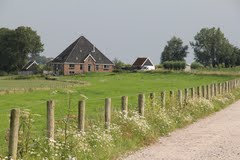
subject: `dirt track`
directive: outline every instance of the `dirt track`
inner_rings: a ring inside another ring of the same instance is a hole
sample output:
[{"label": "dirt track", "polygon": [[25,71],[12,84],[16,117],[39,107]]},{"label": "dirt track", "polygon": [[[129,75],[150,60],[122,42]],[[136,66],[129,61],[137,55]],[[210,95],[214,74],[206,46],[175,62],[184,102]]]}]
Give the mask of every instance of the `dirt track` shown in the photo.
[{"label": "dirt track", "polygon": [[172,133],[167,137],[160,138],[158,142],[135,153],[124,159],[127,160],[240,160],[240,100],[235,103],[231,105],[227,108],[211,116],[197,122],[183,129],[178,130]]}]

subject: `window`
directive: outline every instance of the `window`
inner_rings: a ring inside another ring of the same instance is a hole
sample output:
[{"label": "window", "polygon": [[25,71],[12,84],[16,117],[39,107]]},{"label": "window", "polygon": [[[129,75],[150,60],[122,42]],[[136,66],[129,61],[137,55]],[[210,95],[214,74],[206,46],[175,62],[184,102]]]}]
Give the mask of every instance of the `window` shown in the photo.
[{"label": "window", "polygon": [[73,71],[69,71],[69,74],[75,74],[75,72]]},{"label": "window", "polygon": [[74,69],[75,65],[73,64],[69,64],[69,69]]},{"label": "window", "polygon": [[109,65],[104,65],[104,70],[109,70]]},{"label": "window", "polygon": [[83,64],[80,64],[80,70],[83,70]]},{"label": "window", "polygon": [[96,69],[98,72],[99,68],[99,65],[96,65]]}]

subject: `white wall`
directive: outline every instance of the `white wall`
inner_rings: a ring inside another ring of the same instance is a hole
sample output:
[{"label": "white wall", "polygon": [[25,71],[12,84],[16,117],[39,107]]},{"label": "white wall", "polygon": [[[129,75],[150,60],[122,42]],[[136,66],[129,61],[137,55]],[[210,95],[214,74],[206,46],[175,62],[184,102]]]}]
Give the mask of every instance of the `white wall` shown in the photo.
[{"label": "white wall", "polygon": [[155,66],[144,65],[141,70],[155,70]]}]

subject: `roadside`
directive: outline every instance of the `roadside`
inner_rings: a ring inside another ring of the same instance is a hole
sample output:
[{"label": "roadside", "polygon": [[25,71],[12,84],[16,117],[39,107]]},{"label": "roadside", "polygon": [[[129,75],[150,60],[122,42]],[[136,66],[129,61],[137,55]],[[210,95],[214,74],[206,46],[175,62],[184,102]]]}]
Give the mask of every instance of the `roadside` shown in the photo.
[{"label": "roadside", "polygon": [[168,137],[164,137],[160,138],[158,142],[139,151],[125,158],[125,160],[136,160],[134,159],[143,160],[193,160],[201,160],[205,159],[210,160],[217,160],[221,159],[236,160],[240,159],[240,100],[231,105],[227,108],[195,123],[183,129],[180,129],[176,131],[171,133]]}]

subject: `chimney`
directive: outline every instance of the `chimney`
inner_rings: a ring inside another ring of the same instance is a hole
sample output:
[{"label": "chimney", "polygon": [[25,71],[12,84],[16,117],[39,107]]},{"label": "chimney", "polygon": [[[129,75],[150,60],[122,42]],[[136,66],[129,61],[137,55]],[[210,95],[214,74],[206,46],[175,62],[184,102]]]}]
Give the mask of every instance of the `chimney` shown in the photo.
[{"label": "chimney", "polygon": [[93,49],[92,52],[95,52],[95,45],[93,45]]}]

